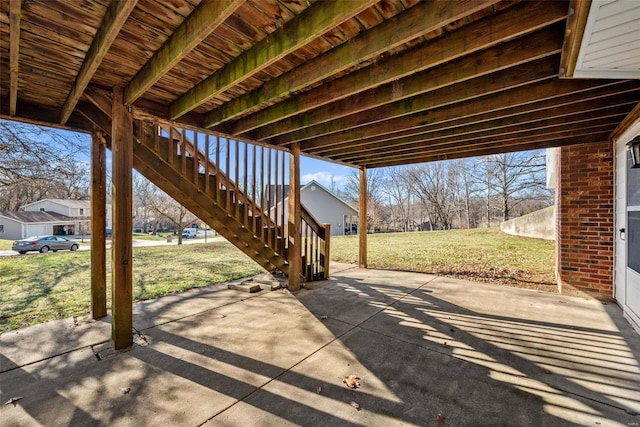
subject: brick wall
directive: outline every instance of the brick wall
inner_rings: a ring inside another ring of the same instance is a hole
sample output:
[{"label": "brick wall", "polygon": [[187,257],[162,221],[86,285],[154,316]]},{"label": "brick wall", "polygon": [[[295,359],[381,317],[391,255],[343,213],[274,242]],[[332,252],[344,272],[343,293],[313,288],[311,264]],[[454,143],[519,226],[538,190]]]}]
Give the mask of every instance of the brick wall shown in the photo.
[{"label": "brick wall", "polygon": [[557,154],[556,196],[557,246],[557,273],[559,290],[564,293],[586,293],[601,299],[611,299],[613,295],[614,239],[614,186],[613,145],[610,141],[596,144],[584,144],[559,148]]}]

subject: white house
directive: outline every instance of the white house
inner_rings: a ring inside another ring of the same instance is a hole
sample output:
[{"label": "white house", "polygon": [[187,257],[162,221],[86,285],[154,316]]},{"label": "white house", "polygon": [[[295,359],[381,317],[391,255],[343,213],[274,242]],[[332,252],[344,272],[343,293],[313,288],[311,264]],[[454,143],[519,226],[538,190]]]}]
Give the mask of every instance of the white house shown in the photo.
[{"label": "white house", "polygon": [[47,199],[43,199],[38,201],[21,206],[21,210],[29,212],[55,212],[70,217],[83,217],[90,218],[90,202],[86,200]]},{"label": "white house", "polygon": [[[346,202],[315,181],[312,181],[300,188],[300,194],[301,202],[320,223],[331,225],[331,235],[357,234],[358,215],[358,211],[352,207]],[[282,207],[284,204],[285,218],[288,218],[288,197],[278,204],[277,208],[278,212],[282,212]],[[271,208],[271,214],[273,217],[275,208]]]},{"label": "white house", "polygon": [[[53,234],[58,235],[67,235],[86,234],[90,233],[90,202],[85,200],[49,199],[43,199],[22,206],[20,212],[6,211],[0,212],[0,239],[16,240],[32,236]],[[111,209],[107,205],[107,228],[111,228]]]},{"label": "white house", "polygon": [[[25,211],[54,212],[71,217],[89,220],[91,215],[90,210],[90,200],[55,199],[44,199],[22,206],[21,209]],[[106,205],[106,224],[107,228],[111,228],[112,224],[111,205]]]},{"label": "white house", "polygon": [[78,220],[55,212],[37,212],[0,211],[0,239],[17,240],[32,236],[36,236],[54,234],[68,234],[68,230],[73,230],[77,225]]}]

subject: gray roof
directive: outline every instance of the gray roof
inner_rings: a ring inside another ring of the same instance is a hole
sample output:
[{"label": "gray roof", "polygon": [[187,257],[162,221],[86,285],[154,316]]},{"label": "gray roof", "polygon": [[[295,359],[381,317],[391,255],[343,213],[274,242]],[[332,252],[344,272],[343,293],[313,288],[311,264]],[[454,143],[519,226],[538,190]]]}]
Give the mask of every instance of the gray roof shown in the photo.
[{"label": "gray roof", "polygon": [[22,206],[23,208],[29,206],[37,204],[42,202],[47,201],[71,208],[90,208],[90,201],[86,200],[61,199],[52,199],[46,198],[48,199],[42,199]]},{"label": "gray roof", "polygon": [[36,211],[32,212],[24,211],[0,211],[0,217],[4,217],[18,222],[25,223],[63,222],[74,222],[76,219],[60,214],[53,212],[42,212]]}]

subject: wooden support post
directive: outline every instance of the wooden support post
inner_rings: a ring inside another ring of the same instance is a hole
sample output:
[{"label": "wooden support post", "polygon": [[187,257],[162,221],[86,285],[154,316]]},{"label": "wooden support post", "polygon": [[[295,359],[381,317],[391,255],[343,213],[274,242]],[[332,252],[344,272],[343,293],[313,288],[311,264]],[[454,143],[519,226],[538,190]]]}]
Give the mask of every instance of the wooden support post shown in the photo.
[{"label": "wooden support post", "polygon": [[359,228],[358,232],[359,236],[359,268],[367,268],[367,177],[366,168],[362,167],[360,170],[359,204]]},{"label": "wooden support post", "polygon": [[113,345],[116,350],[129,347],[133,344],[132,325],[132,179],[133,157],[133,125],[132,118],[123,102],[123,88],[116,87],[113,91],[112,130],[112,198],[113,220],[112,251],[112,339]]},{"label": "wooden support post", "polygon": [[324,228],[324,262],[323,266],[324,274],[324,278],[325,280],[329,278],[330,270],[330,251],[331,229],[331,224],[323,224]]},{"label": "wooden support post", "polygon": [[298,142],[291,145],[291,152],[289,157],[290,171],[289,175],[288,212],[288,232],[289,238],[288,259],[289,265],[288,288],[293,291],[300,289],[301,260],[301,226],[302,222],[301,213],[300,190],[300,147]]},{"label": "wooden support post", "polygon": [[91,232],[91,310],[93,320],[107,315],[106,300],[106,187],[106,141],[101,131],[96,131],[92,134],[91,157]]}]

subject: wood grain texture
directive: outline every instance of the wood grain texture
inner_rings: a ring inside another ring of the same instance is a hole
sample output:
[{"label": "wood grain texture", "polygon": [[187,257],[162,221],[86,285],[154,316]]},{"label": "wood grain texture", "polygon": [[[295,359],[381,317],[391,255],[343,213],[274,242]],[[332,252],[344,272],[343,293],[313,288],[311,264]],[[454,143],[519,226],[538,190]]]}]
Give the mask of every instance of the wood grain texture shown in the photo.
[{"label": "wood grain texture", "polygon": [[358,231],[359,241],[359,259],[358,264],[360,268],[367,268],[368,264],[367,259],[367,232],[368,228],[367,213],[368,198],[367,194],[367,170],[365,167],[361,167],[359,171],[359,227]]},{"label": "wood grain texture", "polygon": [[101,318],[107,315],[107,293],[106,280],[107,276],[106,263],[106,197],[107,193],[106,182],[107,169],[106,160],[106,141],[101,131],[96,131],[92,134],[91,145],[91,245],[91,314],[93,319]]},{"label": "wood grain texture", "polygon": [[116,350],[130,347],[133,343],[132,300],[132,203],[133,140],[133,127],[132,118],[124,104],[123,88],[114,88],[113,95],[112,128],[112,202],[113,216],[112,264],[112,344]]},{"label": "wood grain texture", "polygon": [[289,271],[288,284],[289,290],[296,291],[300,289],[300,276],[302,272],[302,245],[301,239],[302,225],[300,199],[300,150],[298,144],[293,144],[289,158],[289,183],[288,206],[288,233],[289,237],[288,252]]}]

